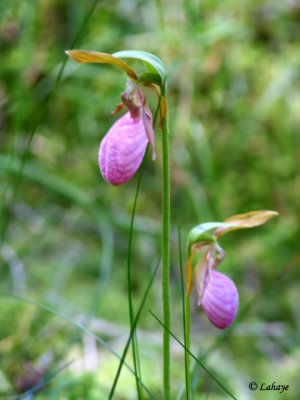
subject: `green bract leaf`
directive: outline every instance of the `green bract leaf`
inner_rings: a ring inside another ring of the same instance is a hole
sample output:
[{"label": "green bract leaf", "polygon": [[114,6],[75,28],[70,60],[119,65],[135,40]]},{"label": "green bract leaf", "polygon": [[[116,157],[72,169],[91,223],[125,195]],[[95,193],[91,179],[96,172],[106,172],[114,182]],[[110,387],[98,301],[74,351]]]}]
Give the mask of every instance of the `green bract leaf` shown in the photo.
[{"label": "green bract leaf", "polygon": [[[131,58],[138,59],[144,61],[145,65],[149,72],[154,72],[158,73],[161,77],[161,79],[163,83],[166,78],[166,73],[164,65],[160,59],[150,53],[142,51],[128,50],[124,50],[126,51],[122,51],[111,54],[115,57],[120,58]],[[152,68],[149,67],[149,63],[150,64]]]},{"label": "green bract leaf", "polygon": [[230,217],[225,220],[224,223],[232,225],[228,227],[219,227],[215,232],[215,237],[218,238],[229,232],[233,230],[250,228],[258,226],[263,224],[273,217],[279,215],[275,211],[264,210],[260,211],[254,211],[236,215]]},{"label": "green bract leaf", "polygon": [[195,227],[189,232],[187,240],[188,251],[190,251],[190,247],[194,244],[201,242],[211,242],[215,241],[215,238],[213,234],[212,234],[208,232],[212,230],[218,228],[228,229],[233,228],[236,226],[230,223],[220,222],[207,222],[209,223],[204,223],[199,225]]},{"label": "green bract leaf", "polygon": [[79,63],[103,63],[112,64],[116,65],[120,67],[127,73],[129,77],[134,78],[132,79],[137,80],[137,76],[133,70],[123,61],[119,59],[119,58],[107,53],[98,52],[94,51],[78,50],[69,50],[65,53],[75,61]]},{"label": "green bract leaf", "polygon": [[147,61],[143,60],[143,62],[148,72],[157,73],[156,69],[149,63]]},{"label": "green bract leaf", "polygon": [[141,74],[138,76],[138,82],[143,83],[153,83],[159,85],[161,85],[162,81],[161,80],[161,76],[157,73],[150,72],[146,72]]}]

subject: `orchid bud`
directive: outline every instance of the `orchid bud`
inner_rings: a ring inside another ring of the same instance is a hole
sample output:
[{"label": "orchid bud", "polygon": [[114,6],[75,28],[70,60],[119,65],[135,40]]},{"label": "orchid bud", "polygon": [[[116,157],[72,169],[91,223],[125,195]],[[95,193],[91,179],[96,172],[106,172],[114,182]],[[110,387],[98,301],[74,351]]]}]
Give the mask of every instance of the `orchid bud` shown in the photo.
[{"label": "orchid bud", "polygon": [[209,279],[203,294],[202,305],[211,323],[216,327],[220,329],[224,329],[231,325],[235,318],[237,312],[239,299],[238,298],[238,293],[235,285],[232,280],[225,275],[212,269],[209,274]]},{"label": "orchid bud", "polygon": [[[99,154],[99,163],[101,172],[105,180],[111,184],[117,186],[127,182],[135,174],[143,159],[148,142],[150,142],[153,149],[153,158],[155,158],[154,141],[154,135],[152,123],[152,116],[144,97],[140,90],[129,81],[126,89],[121,95],[121,99],[124,106],[130,111],[115,122],[103,139],[100,145]],[[116,113],[122,108],[122,105],[117,105]]]}]

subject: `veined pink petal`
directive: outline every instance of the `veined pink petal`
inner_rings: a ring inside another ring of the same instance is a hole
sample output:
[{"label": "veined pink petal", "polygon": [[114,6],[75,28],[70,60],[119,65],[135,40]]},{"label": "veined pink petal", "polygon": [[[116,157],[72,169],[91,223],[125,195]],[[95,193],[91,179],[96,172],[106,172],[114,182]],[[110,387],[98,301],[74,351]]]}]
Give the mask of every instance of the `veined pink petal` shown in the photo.
[{"label": "veined pink petal", "polygon": [[198,263],[195,268],[195,278],[196,286],[198,294],[198,298],[197,305],[200,306],[202,301],[205,290],[209,281],[210,272],[209,271],[206,264],[204,259],[202,257]]},{"label": "veined pink petal", "polygon": [[99,152],[99,163],[101,172],[105,180],[111,184],[116,186],[124,183],[131,179],[141,164],[148,142],[143,121],[142,118],[132,118],[129,112],[117,120],[109,130],[101,142]]},{"label": "veined pink petal", "polygon": [[152,159],[155,160],[156,158],[155,143],[155,139],[153,126],[152,115],[150,110],[148,106],[145,103],[143,111],[143,118],[145,129],[146,134],[149,142],[151,146],[153,151],[152,155]]},{"label": "veined pink petal", "polygon": [[211,323],[216,327],[220,329],[226,329],[234,320],[237,312],[239,299],[236,287],[232,280],[225,275],[217,271],[213,270],[210,273],[209,281],[205,289],[202,300],[202,305]]}]

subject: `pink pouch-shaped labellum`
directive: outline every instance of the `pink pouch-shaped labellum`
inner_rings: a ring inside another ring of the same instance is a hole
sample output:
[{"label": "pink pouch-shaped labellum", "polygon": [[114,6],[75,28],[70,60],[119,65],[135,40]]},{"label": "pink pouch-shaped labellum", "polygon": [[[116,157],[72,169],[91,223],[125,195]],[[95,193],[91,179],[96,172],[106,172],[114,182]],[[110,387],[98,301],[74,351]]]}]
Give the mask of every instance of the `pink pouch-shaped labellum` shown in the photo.
[{"label": "pink pouch-shaped labellum", "polygon": [[209,280],[205,289],[202,300],[202,305],[211,323],[216,327],[220,329],[224,329],[231,325],[235,318],[237,312],[239,300],[236,287],[232,280],[225,275],[214,270],[211,270]]},{"label": "pink pouch-shaped labellum", "polygon": [[148,142],[142,117],[140,118],[132,118],[129,111],[114,123],[101,142],[99,152],[99,163],[101,172],[105,180],[111,184],[117,186],[125,183],[132,178],[142,162]]}]

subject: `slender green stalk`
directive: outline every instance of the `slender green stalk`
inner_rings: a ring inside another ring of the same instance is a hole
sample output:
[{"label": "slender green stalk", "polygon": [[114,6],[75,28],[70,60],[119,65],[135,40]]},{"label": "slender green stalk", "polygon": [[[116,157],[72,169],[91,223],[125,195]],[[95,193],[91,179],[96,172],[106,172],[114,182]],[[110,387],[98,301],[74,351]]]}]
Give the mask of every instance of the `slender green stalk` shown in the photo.
[{"label": "slender green stalk", "polygon": [[[159,260],[152,275],[148,284],[141,303],[136,314],[132,328],[131,328],[129,337],[123,351],[122,357],[120,358],[120,362],[114,381],[108,398],[109,400],[113,399],[114,394],[115,390],[121,371],[122,367],[125,363],[125,359],[136,327],[142,311],[149,292],[155,279],[156,275],[160,262],[160,260]],[[142,382],[141,379],[140,382]]]},{"label": "slender green stalk", "polygon": [[[170,400],[170,336],[169,332],[170,328],[170,310],[169,287],[169,275],[170,253],[170,174],[169,151],[169,145],[168,128],[167,115],[162,124],[162,144],[163,166],[163,193],[162,197],[163,205],[163,210],[162,214],[163,222],[162,247],[162,288],[163,310],[163,317],[165,329],[163,335],[163,378],[164,400]],[[164,83],[162,90],[162,95],[166,97],[166,88]]]},{"label": "slender green stalk", "polygon": [[[140,380],[142,380],[141,364],[140,357],[139,343],[138,342],[137,332],[135,329],[134,336],[135,344],[136,348],[136,352],[137,358],[136,356],[137,366],[137,374]],[[141,399],[143,400],[143,391],[141,391]]]},{"label": "slender green stalk", "polygon": [[187,313],[186,306],[189,310],[189,295],[187,297],[187,303],[185,300],[184,279],[182,261],[181,241],[180,228],[178,228],[178,244],[179,254],[180,266],[181,288],[182,301],[183,323],[184,343],[185,347],[184,351],[185,359],[185,377],[186,385],[185,383],[186,389],[186,400],[190,400],[191,396],[190,383],[190,370],[189,355],[186,349],[189,349],[190,345],[190,320],[187,321],[187,314],[189,318],[189,311]]},{"label": "slender green stalk", "polygon": [[188,372],[188,379],[187,383],[188,389],[188,394],[190,396],[186,398],[189,399],[191,395],[191,388],[190,367],[190,357],[188,351],[190,348],[190,295],[189,293],[186,297],[185,306],[185,347],[186,345],[185,353],[186,361],[186,368]]},{"label": "slender green stalk", "polygon": [[133,331],[132,347],[133,359],[135,374],[138,399],[141,399],[141,393],[139,381],[139,371],[137,357],[138,359],[137,348],[137,339],[134,330],[133,326],[134,320],[134,314],[132,301],[131,286],[131,257],[132,241],[134,221],[136,206],[141,182],[142,178],[145,161],[148,150],[148,145],[145,154],[139,176],[137,186],[134,200],[130,226],[129,235],[128,247],[127,266],[127,279],[128,301],[130,321],[130,326]]},{"label": "slender green stalk", "polygon": [[[186,382],[185,389],[183,385],[177,396],[177,400],[181,400],[186,392],[186,399],[190,399],[192,397],[193,389],[193,380],[195,373],[195,366],[191,372],[190,361],[190,356],[188,351],[190,348],[190,294],[188,294],[183,301],[184,313],[184,330],[185,360],[186,378]],[[180,279],[183,279],[182,275]],[[198,359],[201,355],[200,353]],[[197,366],[197,364],[194,365]]]}]

